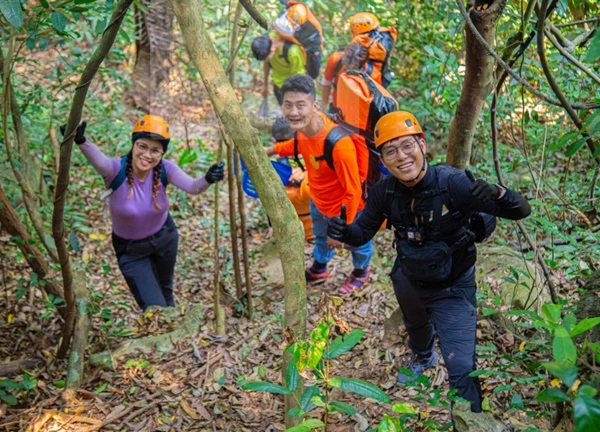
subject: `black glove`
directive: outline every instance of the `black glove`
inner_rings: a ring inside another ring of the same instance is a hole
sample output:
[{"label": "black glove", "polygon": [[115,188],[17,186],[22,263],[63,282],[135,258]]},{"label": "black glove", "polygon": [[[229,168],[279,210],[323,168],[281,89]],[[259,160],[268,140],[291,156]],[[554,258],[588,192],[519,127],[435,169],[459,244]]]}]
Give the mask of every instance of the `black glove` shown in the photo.
[{"label": "black glove", "polygon": [[[85,130],[87,125],[87,121],[82,121],[78,127],[77,128],[74,140],[75,143],[79,145],[84,143],[86,141],[85,134]],[[66,130],[66,124],[64,124],[60,126],[60,131],[63,138]]]},{"label": "black glove", "polygon": [[210,184],[223,180],[224,176],[224,162],[218,162],[220,163],[213,164],[208,170],[204,177],[206,181]]},{"label": "black glove", "polygon": [[495,200],[499,197],[500,191],[499,187],[497,185],[489,184],[483,180],[479,179],[471,184],[470,191],[473,197],[481,201],[481,203],[485,203],[491,200]]},{"label": "black glove", "polygon": [[328,223],[327,236],[335,240],[343,241],[348,233],[348,226],[346,222],[346,209],[345,205],[341,205],[340,216],[336,216],[329,219]]}]

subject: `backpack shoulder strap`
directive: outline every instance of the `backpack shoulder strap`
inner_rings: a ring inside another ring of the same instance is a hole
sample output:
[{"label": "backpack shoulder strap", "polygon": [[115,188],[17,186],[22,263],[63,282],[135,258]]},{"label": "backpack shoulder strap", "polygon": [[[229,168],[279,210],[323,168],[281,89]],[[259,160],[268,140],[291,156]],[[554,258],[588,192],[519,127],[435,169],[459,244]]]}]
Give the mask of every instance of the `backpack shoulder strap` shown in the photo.
[{"label": "backpack shoulder strap", "polygon": [[336,85],[336,78],[339,74],[341,70],[343,67],[343,58],[344,57],[340,58],[336,65],[334,69],[333,76],[332,85],[335,89]]},{"label": "backpack shoulder strap", "polygon": [[301,169],[302,171],[306,171],[304,166],[300,160],[298,156],[299,156],[299,147],[297,135],[297,132],[294,132],[294,159],[295,161]]},{"label": "backpack shoulder strap", "polygon": [[116,176],[112,181],[108,189],[109,189],[114,192],[117,189],[122,185],[126,178],[126,170],[127,156],[125,155],[120,158],[120,169]]},{"label": "backpack shoulder strap", "polygon": [[167,177],[167,173],[164,164],[161,164],[161,170],[160,177],[161,183],[162,183],[164,188],[166,189],[166,188],[169,183]]},{"label": "backpack shoulder strap", "polygon": [[289,63],[289,51],[292,45],[292,42],[286,40],[283,45],[281,57],[282,58],[288,63]]},{"label": "backpack shoulder strap", "polygon": [[333,150],[338,141],[343,138],[350,135],[350,132],[338,125],[331,129],[328,133],[325,140],[324,147],[324,151],[323,156],[315,158],[318,160],[324,159],[328,165],[331,170],[335,170],[333,160]]},{"label": "backpack shoulder strap", "polygon": [[386,220],[386,229],[392,229],[391,219],[393,206],[395,198],[395,193],[397,182],[394,176],[390,175],[385,182],[386,186],[384,199],[385,205],[385,209],[383,215]]}]

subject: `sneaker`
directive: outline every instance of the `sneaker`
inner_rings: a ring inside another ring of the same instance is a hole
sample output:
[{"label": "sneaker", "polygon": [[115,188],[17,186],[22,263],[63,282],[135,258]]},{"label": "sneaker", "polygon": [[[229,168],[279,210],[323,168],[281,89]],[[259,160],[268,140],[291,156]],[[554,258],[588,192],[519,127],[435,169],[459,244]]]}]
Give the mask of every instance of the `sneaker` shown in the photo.
[{"label": "sneaker", "polygon": [[370,275],[370,270],[368,266],[364,272],[363,276],[357,276],[353,273],[351,273],[339,289],[339,293],[344,295],[347,294],[351,294],[355,291],[358,291],[362,289],[366,283],[368,283]]},{"label": "sneaker", "polygon": [[328,278],[330,273],[329,271],[325,269],[324,271],[320,272],[316,272],[309,267],[305,269],[305,275],[307,283],[312,283],[323,282]]},{"label": "sneaker", "polygon": [[421,375],[424,371],[433,367],[438,364],[439,358],[439,354],[434,350],[430,356],[424,359],[420,358],[413,354],[410,360],[402,367],[410,373],[406,374],[400,371],[397,378],[397,383],[404,383],[414,381]]}]

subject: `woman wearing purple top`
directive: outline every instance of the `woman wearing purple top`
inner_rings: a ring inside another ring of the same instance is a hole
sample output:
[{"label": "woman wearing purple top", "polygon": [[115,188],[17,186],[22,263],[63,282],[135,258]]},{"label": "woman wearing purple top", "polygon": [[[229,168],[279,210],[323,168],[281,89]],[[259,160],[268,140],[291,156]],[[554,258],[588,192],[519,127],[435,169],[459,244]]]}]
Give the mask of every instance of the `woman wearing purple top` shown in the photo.
[{"label": "woman wearing purple top", "polygon": [[205,191],[212,183],[222,180],[224,176],[223,162],[212,165],[204,177],[194,179],[185,173],[173,162],[162,158],[167,149],[170,139],[169,124],[160,116],[146,115],[135,124],[132,135],[132,149],[122,160],[108,157],[94,144],[85,137],[86,121],[82,122],[76,132],[75,140],[88,160],[103,178],[110,194],[108,199],[113,228],[112,241],[120,269],[138,305],[144,310],[150,306],[174,306],[173,289],[173,280],[178,244],[178,231],[168,211],[169,201],[166,191],[166,184],[172,184],[190,194],[198,194]]}]

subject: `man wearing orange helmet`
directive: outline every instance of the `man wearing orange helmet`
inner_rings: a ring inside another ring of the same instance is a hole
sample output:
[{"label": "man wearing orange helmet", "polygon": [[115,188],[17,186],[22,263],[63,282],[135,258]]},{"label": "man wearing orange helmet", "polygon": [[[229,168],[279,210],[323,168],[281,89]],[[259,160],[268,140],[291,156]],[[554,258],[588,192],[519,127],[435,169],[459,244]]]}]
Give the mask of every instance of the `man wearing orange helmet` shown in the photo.
[{"label": "man wearing orange helmet", "polygon": [[[328,58],[321,83],[321,109],[333,112],[335,107],[336,95],[336,82],[337,78],[345,69],[342,61],[344,54],[344,49],[331,54]],[[352,37],[369,32],[379,27],[380,23],[376,16],[370,13],[364,12],[353,15],[349,20],[349,25]],[[329,101],[331,95],[333,104],[329,107]]]},{"label": "man wearing orange helmet", "polygon": [[190,194],[198,194],[205,191],[211,184],[224,179],[223,162],[212,165],[204,176],[194,179],[182,171],[175,163],[162,158],[170,141],[170,131],[168,123],[162,118],[154,115],[146,115],[136,122],[132,134],[132,147],[128,154],[120,159],[107,157],[98,147],[85,137],[86,121],[82,122],[77,128],[74,140],[93,167],[104,179],[113,228],[112,241],[120,269],[137,303],[143,310],[150,306],[174,306],[173,278],[178,246],[178,231],[169,213],[169,199],[166,193],[166,187],[168,183]]},{"label": "man wearing orange helmet", "polygon": [[381,152],[381,161],[392,174],[371,189],[364,211],[350,226],[337,216],[330,220],[327,235],[356,247],[372,239],[386,218],[394,231],[397,256],[391,275],[394,289],[408,334],[412,357],[400,371],[397,381],[403,383],[414,380],[426,370],[436,365],[439,357],[435,349],[436,334],[448,372],[450,387],[458,390],[457,395],[471,402],[471,411],[481,412],[481,391],[478,378],[469,376],[475,369],[476,325],[477,321],[475,269],[476,253],[475,243],[484,240],[495,229],[495,216],[515,220],[527,217],[530,213],[530,205],[520,194],[503,186],[490,184],[480,179],[476,181],[471,173],[443,164],[429,166],[425,158],[426,146],[423,132],[416,118],[408,112],[396,111],[383,116],[377,123],[374,131],[376,148]]}]

